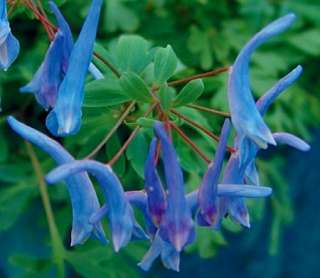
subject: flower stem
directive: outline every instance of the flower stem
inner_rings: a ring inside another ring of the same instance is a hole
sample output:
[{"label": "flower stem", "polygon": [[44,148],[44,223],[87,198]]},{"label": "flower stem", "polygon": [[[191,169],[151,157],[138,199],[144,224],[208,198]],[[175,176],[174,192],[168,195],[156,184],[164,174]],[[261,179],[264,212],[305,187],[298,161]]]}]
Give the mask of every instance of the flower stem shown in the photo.
[{"label": "flower stem", "polygon": [[209,164],[211,161],[196,145],[179,127],[175,124],[171,122],[170,123],[170,124],[177,132],[187,144],[191,146],[197,154],[198,154]]},{"label": "flower stem", "polygon": [[174,86],[184,84],[189,82],[190,81],[197,79],[211,77],[215,76],[221,73],[226,72],[229,70],[229,66],[225,67],[223,67],[207,72],[195,75],[182,79],[174,81],[168,82],[169,87],[170,86]]},{"label": "flower stem", "polygon": [[114,74],[116,76],[119,78],[121,77],[121,75],[120,71],[119,71],[107,60],[96,52],[94,52],[93,55],[107,66]]},{"label": "flower stem", "polygon": [[213,109],[198,105],[194,104],[190,104],[186,106],[200,111],[207,112],[212,114],[221,116],[226,117],[231,117],[231,114],[230,113],[217,110]]},{"label": "flower stem", "polygon": [[37,178],[40,192],[41,198],[44,208],[49,228],[53,251],[53,257],[58,270],[58,277],[62,278],[65,277],[64,264],[64,255],[65,251],[58,231],[50,201],[46,183],[45,182],[43,173],[41,167],[40,163],[33,148],[30,143],[25,141],[27,152],[29,156],[34,170]]},{"label": "flower stem", "polygon": [[[214,134],[204,127],[197,123],[192,120],[184,115],[173,109],[169,111],[173,113],[173,114],[177,116],[192,126],[196,127],[197,128],[203,132],[211,138],[216,141],[219,142],[220,140],[219,136],[218,136]],[[231,147],[227,146],[229,152],[234,153],[235,151],[235,149]]]},{"label": "flower stem", "polygon": [[132,101],[125,110],[114,126],[112,128],[107,134],[104,138],[96,147],[92,152],[87,155],[84,159],[89,159],[96,155],[99,151],[107,142],[118,129],[130,112],[135,105],[137,103],[134,101]]},{"label": "flower stem", "polygon": [[[132,132],[129,137],[126,141],[114,156],[107,164],[111,167],[114,165],[124,152],[135,137],[139,131],[141,127],[139,126],[137,126]],[[144,114],[144,117],[147,117],[154,109],[158,104],[159,103],[153,103]]]}]

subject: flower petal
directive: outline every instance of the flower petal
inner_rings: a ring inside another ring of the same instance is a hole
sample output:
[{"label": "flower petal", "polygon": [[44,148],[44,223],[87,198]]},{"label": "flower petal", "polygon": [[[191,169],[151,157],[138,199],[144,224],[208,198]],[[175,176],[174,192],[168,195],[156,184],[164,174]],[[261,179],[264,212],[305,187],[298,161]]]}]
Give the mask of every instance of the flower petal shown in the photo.
[{"label": "flower petal", "polygon": [[[68,178],[66,182],[72,204],[73,222],[72,227],[71,244],[72,246],[84,242],[93,233],[97,238],[105,240],[104,232],[100,223],[93,225],[90,221],[91,216],[100,208],[99,202],[90,179],[86,173],[81,173]],[[74,161],[74,158],[58,143],[47,136],[32,128],[18,121],[13,117],[8,117],[8,124],[14,131],[26,140],[34,144],[47,153],[55,160],[58,165]]]},{"label": "flower petal", "polygon": [[179,165],[177,155],[162,123],[154,123],[154,130],[161,143],[161,148],[167,186],[168,187],[167,200],[167,208],[160,225],[160,235],[162,239],[172,244],[179,253],[185,245],[191,243],[194,239],[195,234],[193,222],[191,215],[191,212],[187,204],[184,191],[183,173]]},{"label": "flower petal", "polygon": [[214,161],[210,163],[207,171],[204,177],[200,186],[198,194],[199,204],[199,216],[201,213],[200,219],[203,225],[203,219],[209,225],[215,226],[219,222],[218,199],[218,189],[217,187],[220,175],[221,169],[222,171],[223,162],[226,150],[228,137],[230,132],[230,121],[227,119],[224,124],[221,133],[220,139],[215,156]]},{"label": "flower petal", "polygon": [[54,183],[73,175],[85,171],[91,173],[95,176],[101,186],[104,195],[108,205],[108,209],[107,213],[112,233],[112,238],[115,251],[118,252],[120,248],[128,244],[132,237],[134,229],[136,228],[136,220],[135,222],[133,211],[129,203],[126,199],[122,186],[120,182],[110,167],[96,161],[85,160],[81,161],[77,161],[63,165],[50,172],[46,177],[47,183]]},{"label": "flower petal", "polygon": [[269,107],[281,93],[282,93],[300,77],[303,71],[303,68],[299,65],[295,68],[289,73],[281,79],[256,102],[256,105],[261,115],[263,116],[268,109]]},{"label": "flower petal", "polygon": [[155,137],[151,142],[147,159],[145,163],[145,190],[147,194],[148,209],[154,224],[158,226],[160,223],[166,208],[165,193],[162,186],[161,181],[156,170],[156,164],[155,159],[157,147],[157,141]]},{"label": "flower petal", "polygon": [[18,40],[13,36],[11,32],[10,31],[6,37],[6,39],[0,46],[0,68],[6,70],[7,70],[16,59],[19,53],[20,49],[20,45]]},{"label": "flower petal", "polygon": [[292,24],[295,19],[295,14],[289,14],[273,22],[265,27],[251,39],[241,51],[232,67],[229,79],[228,93],[228,97],[232,120],[233,123],[239,135],[243,135],[249,138],[261,148],[266,149],[268,144],[276,144],[269,129],[264,122],[255,104],[251,91],[249,83],[249,60],[254,50],[267,40],[287,29]]},{"label": "flower petal", "polygon": [[277,143],[280,144],[285,144],[297,149],[301,151],[309,151],[310,149],[310,145],[305,142],[305,141],[294,135],[289,133],[281,132],[277,132],[279,133],[274,133],[273,136]]},{"label": "flower petal", "polygon": [[56,105],[47,118],[46,124],[51,133],[56,136],[64,136],[76,134],[80,128],[82,115],[81,109],[84,96],[84,85],[86,74],[92,58],[93,49],[100,13],[103,0],[93,0],[89,13],[86,19],[76,43],[75,44],[70,57],[69,64],[66,75],[59,89],[58,97]]}]

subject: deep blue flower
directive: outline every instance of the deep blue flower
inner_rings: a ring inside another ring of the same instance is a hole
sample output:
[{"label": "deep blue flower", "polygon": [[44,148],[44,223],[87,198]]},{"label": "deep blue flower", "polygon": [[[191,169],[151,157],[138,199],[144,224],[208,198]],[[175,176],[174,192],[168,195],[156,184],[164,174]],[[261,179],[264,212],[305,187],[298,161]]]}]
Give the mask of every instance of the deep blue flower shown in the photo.
[{"label": "deep blue flower", "polygon": [[[54,2],[50,1],[49,3],[50,7],[56,18],[58,25],[58,29],[53,40],[50,45],[44,60],[31,81],[25,86],[20,89],[20,92],[25,93],[34,93],[37,101],[46,110],[55,107],[57,99],[59,88],[66,74],[69,63],[69,59],[74,45],[71,30],[68,24],[60,11]],[[96,79],[101,79],[102,75],[96,67],[91,62],[89,69],[92,72]]]},{"label": "deep blue flower", "polygon": [[159,176],[156,169],[156,165],[155,156],[156,158],[157,141],[155,137],[151,143],[147,159],[145,163],[145,191],[147,192],[147,196],[148,210],[154,224],[158,226],[160,225],[162,218],[165,212],[166,206],[166,198],[164,190]]},{"label": "deep blue flower", "polygon": [[82,113],[81,109],[84,96],[84,88],[85,78],[92,58],[94,42],[96,37],[97,28],[102,4],[103,4],[103,0],[93,0],[88,14],[77,41],[74,46],[70,57],[69,64],[65,77],[59,88],[58,96],[56,104],[53,110],[49,114],[46,121],[46,124],[51,133],[56,136],[64,136],[76,134],[80,128],[81,124]]},{"label": "deep blue flower", "polygon": [[292,24],[296,17],[294,14],[289,14],[273,22],[265,27],[250,40],[241,51],[231,69],[228,87],[228,97],[230,110],[233,124],[239,137],[240,153],[242,150],[242,141],[246,138],[248,138],[261,148],[266,149],[268,144],[277,145],[269,129],[263,120],[261,115],[258,110],[251,92],[249,80],[249,64],[250,58],[255,49],[269,39],[284,31]]},{"label": "deep blue flower", "polygon": [[154,127],[155,134],[160,141],[161,145],[162,158],[164,166],[165,177],[167,188],[167,207],[160,224],[159,236],[165,241],[171,243],[179,253],[187,244],[189,244],[194,240],[195,234],[194,226],[190,210],[187,204],[184,187],[183,173],[179,165],[177,156],[174,148],[167,134],[163,124],[155,122]]},{"label": "deep blue flower", "polygon": [[[82,243],[93,234],[97,238],[102,242],[106,242],[105,235],[100,222],[96,222],[94,226],[90,221],[90,219],[95,212],[99,210],[100,207],[99,202],[92,184],[87,174],[85,173],[81,173],[68,177],[66,181],[67,188],[71,199],[73,216],[73,220],[71,238],[71,246]],[[60,165],[74,161],[74,158],[58,143],[47,136],[32,128],[25,125],[17,120],[13,117],[8,117],[8,123],[13,130],[23,138],[37,146],[52,157],[58,165]]]},{"label": "deep blue flower", "polygon": [[219,222],[219,218],[218,189],[218,185],[221,169],[222,171],[223,162],[227,146],[228,137],[230,132],[230,121],[227,119],[224,124],[221,133],[220,139],[215,156],[214,160],[210,163],[207,171],[204,176],[201,184],[199,188],[198,196],[199,200],[199,211],[197,217],[199,225],[204,226],[216,226]]},{"label": "deep blue flower", "polygon": [[133,235],[145,239],[147,238],[142,229],[138,224],[135,219],[132,208],[127,200],[122,186],[116,175],[115,175],[110,167],[98,162],[89,160],[85,160],[81,161],[77,161],[65,164],[58,167],[49,173],[46,177],[47,183],[55,183],[61,180],[69,178],[76,174],[83,172],[88,172],[95,176],[101,187],[106,200],[106,212],[112,233],[112,239],[115,251],[118,252],[120,248],[126,246],[132,238]]},{"label": "deep blue flower", "polygon": [[[240,150],[236,154],[232,154],[225,169],[223,183],[237,183],[241,184],[245,180],[249,183],[259,185],[259,177],[255,163],[255,159],[260,148],[250,140],[244,137],[240,145],[241,136],[237,135],[235,139],[236,145]],[[256,107],[261,116],[265,114],[267,110],[277,97],[282,93],[295,81],[299,78],[302,72],[302,66],[298,66],[281,79],[256,102]],[[220,203],[223,214],[228,213],[233,220],[247,227],[250,227],[249,215],[243,198],[223,198]],[[277,144],[286,144],[302,151],[308,151],[311,147],[301,139],[291,134],[285,133],[275,133],[271,135]]]},{"label": "deep blue flower", "polygon": [[12,34],[8,19],[7,17],[6,0],[0,0],[0,68],[6,70],[7,70],[16,59],[19,53],[20,49],[20,45],[17,39]]}]

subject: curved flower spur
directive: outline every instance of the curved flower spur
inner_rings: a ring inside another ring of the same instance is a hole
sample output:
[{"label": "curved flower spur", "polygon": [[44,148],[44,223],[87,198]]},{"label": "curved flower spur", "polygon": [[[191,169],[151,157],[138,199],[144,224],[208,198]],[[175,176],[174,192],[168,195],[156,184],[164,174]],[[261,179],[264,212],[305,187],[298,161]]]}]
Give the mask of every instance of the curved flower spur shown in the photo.
[{"label": "curved flower spur", "polygon": [[[44,60],[35,74],[32,80],[24,87],[20,88],[20,92],[25,93],[34,93],[37,101],[43,108],[47,110],[55,107],[59,91],[60,86],[67,72],[71,53],[74,45],[71,29],[59,9],[54,2],[50,1],[49,4],[51,10],[55,16],[58,25],[58,29],[49,47]],[[95,79],[101,79],[103,76],[95,66],[91,63],[88,70],[91,72]]]},{"label": "curved flower spur", "polygon": [[296,17],[294,14],[289,14],[266,26],[249,41],[241,51],[236,60],[231,68],[228,84],[228,94],[229,106],[231,114],[232,122],[239,136],[238,146],[241,152],[242,150],[243,139],[247,138],[261,148],[266,149],[268,144],[277,145],[269,129],[263,120],[256,106],[251,92],[249,80],[249,61],[253,51],[266,41],[284,31],[292,24]]},{"label": "curved flower spur", "polygon": [[219,198],[223,196],[246,197],[252,198],[269,196],[272,192],[271,188],[254,186],[239,184],[218,184],[219,175],[221,171],[224,154],[227,147],[227,140],[230,128],[230,123],[227,119],[222,131],[221,140],[219,144],[214,162],[209,165],[208,170],[204,177],[199,190],[185,195],[182,171],[179,165],[177,155],[164,127],[164,124],[158,123],[154,124],[154,131],[156,136],[160,141],[165,178],[167,183],[167,192],[165,192],[157,173],[155,160],[156,156],[156,144],[157,142],[155,138],[151,141],[148,157],[145,164],[145,188],[147,195],[147,209],[154,224],[158,229],[153,239],[150,249],[139,264],[142,269],[146,270],[150,269],[154,260],[160,255],[165,267],[177,271],[179,270],[180,257],[180,253],[186,245],[191,244],[195,237],[195,231],[191,212],[198,211],[197,216],[199,225],[204,226],[214,226],[216,205]]},{"label": "curved flower spur", "polygon": [[106,213],[109,221],[112,234],[112,239],[115,251],[117,252],[129,242],[133,236],[144,239],[148,238],[144,233],[141,227],[137,223],[134,217],[133,211],[129,203],[125,197],[125,194],[122,186],[119,180],[110,167],[96,161],[84,160],[65,164],[55,169],[46,176],[46,181],[49,183],[55,183],[61,180],[67,179],[75,174],[83,172],[88,172],[95,176],[101,187],[106,200],[107,206]]},{"label": "curved flower spur", "polygon": [[95,41],[99,18],[103,0],[93,0],[90,9],[79,36],[72,50],[66,74],[59,88],[59,90],[56,104],[54,108],[48,115],[46,121],[47,127],[54,136],[62,136],[73,135],[79,131],[81,124],[82,113],[81,109],[84,96],[84,88],[85,78],[92,58],[94,42]]},{"label": "curved flower spur", "polygon": [[[100,223],[99,222],[94,225],[89,221],[91,217],[100,207],[96,193],[90,180],[86,173],[79,173],[79,174],[71,176],[66,179],[66,183],[69,193],[72,205],[72,210],[73,218],[71,238],[71,246],[82,243],[88,238],[93,235],[105,244],[106,241],[104,232]],[[55,161],[59,165],[74,161],[74,159],[61,145],[44,134],[18,121],[13,117],[8,117],[8,123],[12,130],[26,140],[37,146],[42,150],[50,155]]]},{"label": "curved flower spur", "polygon": [[7,70],[16,59],[19,53],[20,49],[20,45],[18,41],[13,35],[11,32],[11,30],[7,16],[6,0],[0,0],[0,68],[6,70]]}]

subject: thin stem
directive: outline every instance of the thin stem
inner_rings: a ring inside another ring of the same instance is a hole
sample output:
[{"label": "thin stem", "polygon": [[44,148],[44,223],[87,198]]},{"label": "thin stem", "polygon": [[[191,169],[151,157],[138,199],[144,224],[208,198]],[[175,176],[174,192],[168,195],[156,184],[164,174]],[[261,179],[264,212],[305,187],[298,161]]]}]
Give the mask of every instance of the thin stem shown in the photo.
[{"label": "thin stem", "polygon": [[40,163],[33,148],[31,144],[25,141],[26,146],[28,154],[31,160],[32,165],[36,175],[40,192],[41,198],[44,208],[49,228],[50,235],[53,248],[54,259],[58,269],[58,277],[65,277],[64,266],[64,253],[65,251],[58,231],[50,201],[46,183],[45,182],[44,177]]},{"label": "thin stem", "polygon": [[[203,132],[211,138],[216,141],[219,142],[220,140],[219,136],[218,136],[214,134],[204,127],[200,125],[184,115],[175,110],[171,109],[173,110],[170,110],[173,114],[184,120],[186,122],[192,126],[196,127],[197,128]],[[235,151],[235,149],[231,147],[227,146],[229,152],[234,153]]]},{"label": "thin stem", "polygon": [[231,117],[231,114],[230,113],[217,110],[213,109],[198,105],[194,104],[190,104],[186,106],[200,111],[207,112],[212,114],[221,116],[226,117]]},{"label": "thin stem", "polygon": [[212,77],[224,72],[226,72],[229,70],[229,66],[225,67],[224,67],[213,70],[208,72],[195,75],[182,79],[174,81],[168,82],[169,87],[170,86],[174,86],[183,84],[188,83],[188,82],[196,79],[203,78]]},{"label": "thin stem", "polygon": [[185,142],[191,146],[197,154],[198,154],[209,164],[211,161],[196,145],[179,127],[175,124],[171,122],[170,123],[170,124],[177,132],[182,138]]},{"label": "thin stem", "polygon": [[[124,152],[135,137],[139,131],[141,127],[139,126],[137,126],[132,132],[129,137],[126,141],[114,156],[107,164],[110,166],[113,166],[118,160]],[[146,117],[151,113],[158,104],[159,103],[153,103],[144,114],[143,116]]]},{"label": "thin stem", "polygon": [[134,101],[129,104],[129,105],[125,110],[121,116],[113,127],[106,135],[103,140],[99,143],[93,151],[87,155],[84,159],[89,159],[96,155],[99,151],[107,142],[118,129],[130,112],[135,105],[137,103]]},{"label": "thin stem", "polygon": [[93,53],[95,57],[105,64],[119,79],[121,76],[120,70],[119,72],[109,61],[108,61],[103,57],[96,52]]}]

